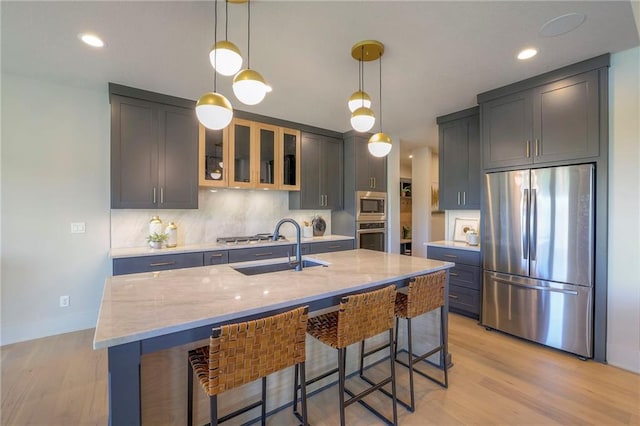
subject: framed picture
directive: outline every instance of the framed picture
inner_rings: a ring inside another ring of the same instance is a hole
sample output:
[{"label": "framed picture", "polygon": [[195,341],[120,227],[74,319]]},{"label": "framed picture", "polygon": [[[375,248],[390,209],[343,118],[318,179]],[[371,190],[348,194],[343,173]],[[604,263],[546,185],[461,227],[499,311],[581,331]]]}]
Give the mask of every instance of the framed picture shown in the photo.
[{"label": "framed picture", "polygon": [[478,233],[479,219],[472,219],[456,218],[455,220],[453,240],[455,241],[466,242],[466,232],[470,230],[474,230]]}]

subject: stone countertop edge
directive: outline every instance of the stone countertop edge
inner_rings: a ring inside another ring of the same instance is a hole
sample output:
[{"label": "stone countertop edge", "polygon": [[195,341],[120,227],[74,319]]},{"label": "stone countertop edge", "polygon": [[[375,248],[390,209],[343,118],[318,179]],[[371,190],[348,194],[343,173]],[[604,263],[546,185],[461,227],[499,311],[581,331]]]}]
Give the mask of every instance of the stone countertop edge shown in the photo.
[{"label": "stone countertop edge", "polygon": [[[248,248],[264,247],[287,244],[288,245],[296,243],[296,239],[289,239],[285,241],[248,244],[228,245],[214,243],[205,243],[179,246],[172,248],[153,249],[149,247],[112,248],[109,253],[111,259],[146,256],[151,256],[209,251],[230,250]],[[354,240],[354,237],[333,234],[320,237],[302,238],[302,244],[326,242],[333,241]]]},{"label": "stone countertop edge", "polygon": [[[303,305],[322,299],[394,282],[415,276],[452,268],[454,263],[364,250],[351,250],[346,252],[316,254],[304,257],[328,264],[328,268],[320,267],[307,268],[301,272],[277,272],[247,277],[232,268],[233,264],[208,266],[151,273],[143,273],[108,277],[105,284],[93,342],[94,349],[101,349],[213,324],[237,320],[244,317],[278,309]],[[284,281],[273,279],[287,273],[294,273],[297,279]],[[270,288],[274,300],[267,301],[263,295],[264,288]],[[338,283],[336,277],[341,277],[343,284]],[[121,303],[109,301],[120,298]],[[194,291],[186,292],[187,287]],[[353,269],[350,277],[348,272]]]},{"label": "stone countertop edge", "polygon": [[458,249],[477,252],[480,252],[480,245],[473,246],[466,243],[467,242],[463,242],[448,240],[443,240],[439,241],[435,241],[423,243],[425,246],[432,247],[436,247],[452,249]]}]

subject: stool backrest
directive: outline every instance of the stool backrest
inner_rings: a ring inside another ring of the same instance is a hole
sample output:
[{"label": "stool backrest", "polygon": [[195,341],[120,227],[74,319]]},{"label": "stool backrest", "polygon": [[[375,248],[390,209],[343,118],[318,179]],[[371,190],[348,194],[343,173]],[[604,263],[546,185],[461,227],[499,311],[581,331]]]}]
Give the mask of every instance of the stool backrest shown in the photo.
[{"label": "stool backrest", "polygon": [[308,305],[287,312],[247,322],[226,325],[213,329],[209,347],[209,395],[215,395],[243,384],[248,383],[268,375],[272,373],[305,361],[305,337],[308,314]]},{"label": "stool backrest", "polygon": [[388,330],[394,326],[394,311],[396,292],[396,286],[392,285],[385,288],[370,292],[343,297],[340,306],[338,313],[337,342],[338,347],[345,347],[353,343],[358,342]]},{"label": "stool backrest", "polygon": [[444,300],[446,277],[446,271],[439,271],[430,274],[419,276],[409,283],[407,298],[407,317],[412,318],[440,307],[444,305]]}]

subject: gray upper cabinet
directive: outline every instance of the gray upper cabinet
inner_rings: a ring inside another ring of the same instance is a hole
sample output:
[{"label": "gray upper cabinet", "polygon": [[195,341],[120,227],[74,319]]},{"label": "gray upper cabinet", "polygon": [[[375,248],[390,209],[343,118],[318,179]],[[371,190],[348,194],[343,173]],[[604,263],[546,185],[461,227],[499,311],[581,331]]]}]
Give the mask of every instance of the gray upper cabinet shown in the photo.
[{"label": "gray upper cabinet", "polygon": [[[162,102],[164,95],[114,85],[110,85],[111,119],[111,208],[151,209],[155,208],[170,209],[189,209],[198,207],[198,178],[197,174],[198,148],[198,125],[194,109]],[[121,95],[121,93],[145,96],[149,94],[146,99]],[[169,102],[174,98],[166,97]]]},{"label": "gray upper cabinet", "polygon": [[355,173],[354,177],[355,191],[364,191],[387,192],[387,162],[386,157],[376,157],[370,154],[368,150],[368,145],[369,135],[355,132],[349,132],[345,134],[345,173]]},{"label": "gray upper cabinet", "polygon": [[289,192],[289,205],[291,209],[342,209],[342,181],[343,177],[342,140],[331,137],[309,133],[302,133],[301,140],[301,168],[300,191]]},{"label": "gray upper cabinet", "polygon": [[480,208],[480,151],[479,128],[479,107],[469,109],[437,118],[439,130],[439,205],[441,210],[454,209],[472,209],[476,210]]},{"label": "gray upper cabinet", "polygon": [[488,169],[592,158],[599,156],[599,95],[598,70],[593,70],[481,103],[483,151],[483,169]]}]

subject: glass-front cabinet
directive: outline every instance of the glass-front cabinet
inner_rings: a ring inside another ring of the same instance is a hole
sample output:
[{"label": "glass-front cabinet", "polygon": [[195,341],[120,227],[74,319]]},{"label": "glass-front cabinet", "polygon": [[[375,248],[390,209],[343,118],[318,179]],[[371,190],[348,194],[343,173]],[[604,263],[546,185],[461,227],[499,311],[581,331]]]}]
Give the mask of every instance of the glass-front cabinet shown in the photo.
[{"label": "glass-front cabinet", "polygon": [[281,137],[280,157],[282,164],[278,181],[278,186],[280,189],[300,191],[300,177],[301,139],[300,131],[291,129],[282,128]]},{"label": "glass-front cabinet", "polygon": [[234,118],[229,126],[223,130],[215,131],[200,127],[200,186],[214,187],[278,189],[296,191],[300,191],[300,151],[301,139],[299,131],[238,118]]},{"label": "glass-front cabinet", "polygon": [[199,124],[199,185],[209,187],[224,187],[228,186],[228,132],[228,128],[221,130],[214,130],[208,129]]}]

